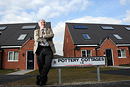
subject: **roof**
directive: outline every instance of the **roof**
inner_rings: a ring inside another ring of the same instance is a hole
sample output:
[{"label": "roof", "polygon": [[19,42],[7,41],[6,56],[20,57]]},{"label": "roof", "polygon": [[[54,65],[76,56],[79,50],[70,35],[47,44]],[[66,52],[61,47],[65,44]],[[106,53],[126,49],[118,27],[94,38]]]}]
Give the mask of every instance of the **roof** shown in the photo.
[{"label": "roof", "polygon": [[[33,38],[34,34],[33,36],[34,32],[34,30],[39,28],[38,23],[20,23],[16,24],[0,24],[0,29],[1,27],[0,32],[1,32],[0,37],[0,46],[21,46],[25,43],[31,38]],[[50,27],[51,23],[49,22],[47,22],[46,27]],[[19,38],[21,34],[23,34],[23,37],[20,38]],[[18,40],[18,37],[19,39],[24,38],[23,40]],[[24,36],[24,34],[25,35],[25,39]]]},{"label": "roof", "polygon": [[[119,44],[129,44],[130,46],[130,30],[128,30],[124,27],[126,27],[130,28],[130,25],[124,25],[108,24],[99,24],[83,23],[66,23],[66,25],[68,29],[72,39],[74,45],[95,45],[102,44],[106,38],[110,38],[116,45]],[[88,34],[90,38],[91,39],[84,39],[82,34]],[[113,34],[114,34],[117,34],[122,38],[118,39],[113,36]],[[104,26],[112,27],[110,28],[112,29],[105,29],[101,28]],[[76,25],[77,29],[75,27]]]}]

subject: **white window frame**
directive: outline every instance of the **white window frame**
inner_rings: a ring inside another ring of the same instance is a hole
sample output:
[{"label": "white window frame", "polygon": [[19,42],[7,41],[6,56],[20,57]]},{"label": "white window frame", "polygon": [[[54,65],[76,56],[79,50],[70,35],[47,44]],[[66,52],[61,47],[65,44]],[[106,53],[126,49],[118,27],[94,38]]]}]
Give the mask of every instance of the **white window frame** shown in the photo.
[{"label": "white window frame", "polygon": [[18,38],[17,40],[21,41],[25,39],[27,35],[28,34],[21,34]]},{"label": "white window frame", "polygon": [[115,38],[120,40],[121,39],[123,38],[117,34],[113,34],[113,35]]},{"label": "white window frame", "polygon": [[[121,50],[120,51],[121,53],[121,57],[119,57],[119,52],[118,54],[118,58],[126,58],[126,51],[125,49],[118,49],[117,51]],[[124,50],[125,52],[125,56],[123,56],[123,54],[122,50]]]},{"label": "white window frame", "polygon": [[81,55],[83,58],[82,52],[85,51],[86,58],[87,56],[88,58],[87,54],[88,56],[87,51],[90,51],[90,56],[88,57],[92,56],[92,50],[81,50]]},{"label": "white window frame", "polygon": [[[19,61],[19,52],[17,51],[8,51],[8,61],[11,62],[15,62]],[[18,60],[15,60],[14,57],[15,52],[18,52]],[[12,56],[13,59],[11,60],[9,60],[9,53],[12,52],[13,53]]]}]

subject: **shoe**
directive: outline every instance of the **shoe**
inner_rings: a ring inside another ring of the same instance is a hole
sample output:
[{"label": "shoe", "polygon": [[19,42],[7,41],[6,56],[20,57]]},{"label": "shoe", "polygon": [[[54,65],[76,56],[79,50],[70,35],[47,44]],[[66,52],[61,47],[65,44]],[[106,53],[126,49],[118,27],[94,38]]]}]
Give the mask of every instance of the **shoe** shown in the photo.
[{"label": "shoe", "polygon": [[36,81],[36,85],[40,85],[40,76],[38,74],[36,78],[37,80]]},{"label": "shoe", "polygon": [[41,83],[40,86],[46,85],[46,83]]}]

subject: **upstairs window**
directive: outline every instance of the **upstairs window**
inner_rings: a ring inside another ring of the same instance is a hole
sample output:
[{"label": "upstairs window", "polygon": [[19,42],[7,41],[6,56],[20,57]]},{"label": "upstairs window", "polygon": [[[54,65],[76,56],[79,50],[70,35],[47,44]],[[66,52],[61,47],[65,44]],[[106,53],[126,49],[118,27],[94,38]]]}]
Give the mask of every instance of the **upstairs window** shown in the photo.
[{"label": "upstairs window", "polygon": [[36,25],[26,25],[22,27],[23,30],[28,29],[35,29],[36,27]]},{"label": "upstairs window", "polygon": [[118,34],[114,34],[112,35],[118,39],[122,39],[123,38],[118,35]]},{"label": "upstairs window", "polygon": [[83,38],[87,40],[91,39],[88,34],[82,34]]},{"label": "upstairs window", "polygon": [[118,57],[121,58],[126,58],[126,53],[125,49],[118,49]]},{"label": "upstairs window", "polygon": [[1,25],[0,30],[4,30],[8,27],[6,26],[2,26]]},{"label": "upstairs window", "polygon": [[111,26],[101,26],[103,30],[112,30],[115,29]]},{"label": "upstairs window", "polygon": [[24,40],[27,35],[28,34],[21,34],[17,40]]},{"label": "upstairs window", "polygon": [[92,55],[91,54],[91,50],[82,50],[81,53],[82,57],[91,57]]},{"label": "upstairs window", "polygon": [[130,27],[124,27],[128,30],[130,30]]},{"label": "upstairs window", "polygon": [[84,25],[74,25],[74,29],[87,29],[88,27]]}]

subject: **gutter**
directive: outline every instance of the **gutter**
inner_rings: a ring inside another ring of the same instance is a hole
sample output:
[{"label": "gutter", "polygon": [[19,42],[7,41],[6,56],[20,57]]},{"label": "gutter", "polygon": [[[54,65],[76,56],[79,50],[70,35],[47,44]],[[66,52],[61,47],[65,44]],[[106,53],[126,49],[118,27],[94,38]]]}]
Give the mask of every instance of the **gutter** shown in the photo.
[{"label": "gutter", "polygon": [[4,48],[21,48],[21,46],[1,46],[2,50]]}]

